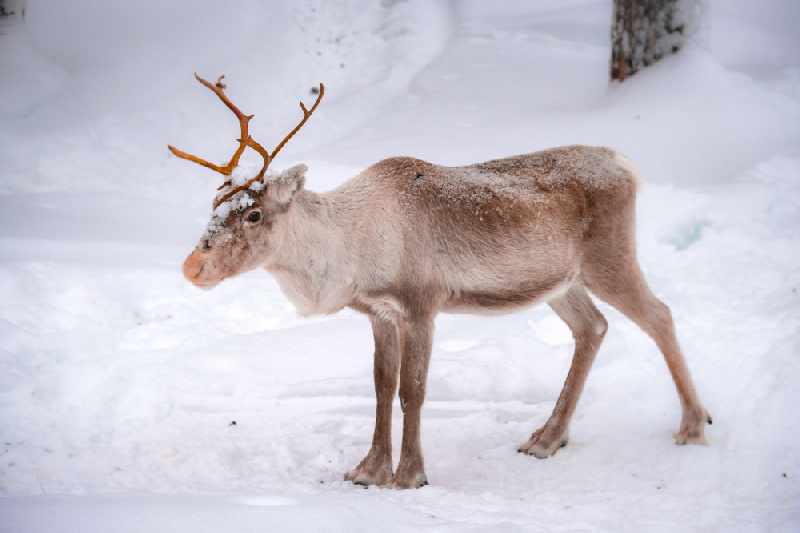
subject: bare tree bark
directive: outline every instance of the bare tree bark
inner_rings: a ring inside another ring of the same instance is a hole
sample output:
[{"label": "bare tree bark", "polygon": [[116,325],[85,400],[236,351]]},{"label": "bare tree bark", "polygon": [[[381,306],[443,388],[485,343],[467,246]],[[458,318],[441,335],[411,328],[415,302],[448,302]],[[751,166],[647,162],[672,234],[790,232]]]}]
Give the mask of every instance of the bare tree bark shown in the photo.
[{"label": "bare tree bark", "polygon": [[683,18],[682,0],[614,0],[614,21],[612,27],[612,53],[610,69],[611,79],[622,81],[643,68],[656,62],[667,55],[677,52],[685,44],[686,28]]},{"label": "bare tree bark", "polygon": [[0,0],[0,35],[6,34],[10,29],[12,27],[18,24],[22,24],[27,1],[28,0]]}]

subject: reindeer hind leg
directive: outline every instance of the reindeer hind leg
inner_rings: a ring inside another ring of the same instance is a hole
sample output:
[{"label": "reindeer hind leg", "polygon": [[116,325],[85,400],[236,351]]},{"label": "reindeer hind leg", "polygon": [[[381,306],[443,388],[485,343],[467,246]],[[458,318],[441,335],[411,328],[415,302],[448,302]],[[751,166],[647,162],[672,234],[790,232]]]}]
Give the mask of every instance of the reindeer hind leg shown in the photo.
[{"label": "reindeer hind leg", "polygon": [[590,369],[607,328],[607,323],[604,317],[596,308],[584,287],[575,285],[565,294],[549,302],[550,307],[569,325],[575,340],[575,350],[572,363],[562,391],[551,415],[543,427],[536,431],[526,443],[519,448],[520,452],[530,454],[540,458],[549,457],[568,442],[569,424],[576,407]]},{"label": "reindeer hind leg", "polygon": [[677,444],[706,444],[704,429],[706,423],[711,424],[711,418],[701,403],[694,387],[689,370],[676,337],[671,311],[665,304],[653,295],[631,250],[618,256],[615,266],[592,263],[584,266],[584,276],[588,289],[598,297],[616,308],[634,322],[654,340],[664,357],[677,390],[682,408],[682,419],[679,431],[675,435]]}]

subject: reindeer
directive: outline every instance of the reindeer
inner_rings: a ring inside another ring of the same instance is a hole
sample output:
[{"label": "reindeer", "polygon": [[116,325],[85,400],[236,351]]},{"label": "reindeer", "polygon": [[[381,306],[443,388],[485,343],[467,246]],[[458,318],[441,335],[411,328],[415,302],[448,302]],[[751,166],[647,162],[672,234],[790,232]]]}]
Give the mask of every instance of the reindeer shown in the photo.
[{"label": "reindeer", "polygon": [[[301,315],[332,314],[348,306],[369,316],[375,341],[374,380],[377,400],[375,429],[369,453],[344,479],[357,484],[402,489],[427,485],[420,439],[420,419],[433,340],[434,320],[439,312],[488,314],[514,312],[544,301],[568,324],[575,341],[574,355],[564,387],[548,420],[518,450],[545,459],[567,444],[569,425],[588,373],[607,329],[607,321],[594,305],[589,292],[618,309],[651,336],[663,354],[675,384],[682,409],[681,425],[675,436],[677,444],[705,444],[704,425],[712,420],[699,400],[676,337],[670,309],[652,294],[638,265],[635,248],[635,199],[642,173],[628,157],[606,147],[567,146],[460,167],[443,167],[409,157],[393,157],[376,163],[332,191],[320,195],[304,188],[307,166],[300,164],[278,173],[266,172],[275,155],[309,118],[325,93],[323,84],[311,110],[300,104],[304,117],[271,154],[248,135],[248,117],[227,99],[221,77],[215,85],[196,77],[230,108],[240,121],[239,147],[227,166],[217,166],[169,146],[174,154],[227,175],[214,201],[212,217],[196,248],[182,265],[185,277],[199,288],[210,289],[226,279],[261,266],[271,273]],[[391,412],[399,381],[399,400],[404,416],[401,450],[397,471],[392,470]],[[238,167],[239,156],[249,146],[263,156],[264,164],[258,172]]]}]

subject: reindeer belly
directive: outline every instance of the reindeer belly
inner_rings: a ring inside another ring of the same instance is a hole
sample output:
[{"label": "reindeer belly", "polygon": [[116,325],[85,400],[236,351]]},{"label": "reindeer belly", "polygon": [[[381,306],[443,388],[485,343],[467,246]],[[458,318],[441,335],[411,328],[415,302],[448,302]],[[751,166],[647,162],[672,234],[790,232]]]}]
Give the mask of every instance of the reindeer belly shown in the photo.
[{"label": "reindeer belly", "polygon": [[468,253],[448,254],[440,264],[443,279],[447,280],[445,291],[447,296],[442,311],[457,313],[507,313],[548,301],[567,290],[578,277],[580,264],[578,246],[565,245],[563,241],[556,246],[526,246],[531,243],[514,243],[504,246],[497,246],[493,255],[476,256]]},{"label": "reindeer belly", "polygon": [[577,277],[577,271],[565,273],[561,276],[544,279],[516,280],[500,285],[453,290],[449,295],[442,308],[442,312],[453,313],[482,314],[501,314],[513,312],[541,303],[546,302],[563,293],[570,287]]}]

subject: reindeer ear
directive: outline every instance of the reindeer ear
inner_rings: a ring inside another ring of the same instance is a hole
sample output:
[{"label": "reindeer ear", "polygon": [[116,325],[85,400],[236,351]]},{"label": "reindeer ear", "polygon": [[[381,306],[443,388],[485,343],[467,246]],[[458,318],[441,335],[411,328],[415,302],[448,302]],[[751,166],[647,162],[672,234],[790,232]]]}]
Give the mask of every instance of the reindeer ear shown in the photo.
[{"label": "reindeer ear", "polygon": [[309,168],[304,164],[299,164],[285,170],[272,180],[270,180],[266,188],[270,198],[280,203],[285,203],[292,199],[294,194],[303,188],[305,181],[305,174]]}]

